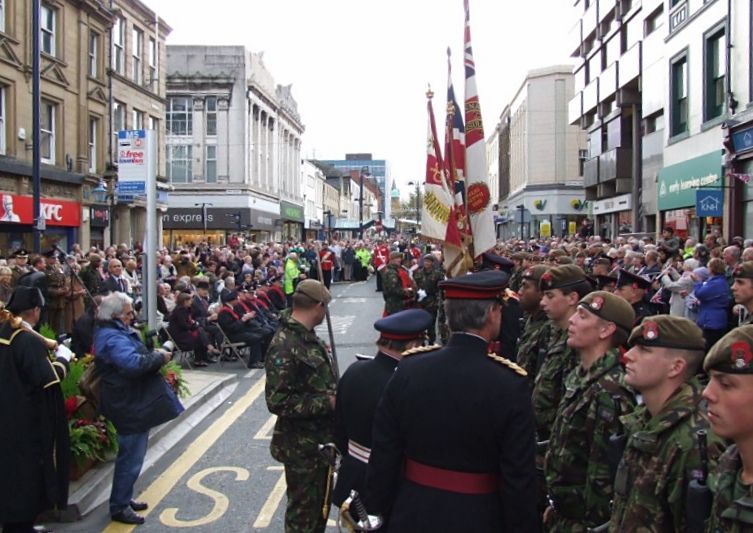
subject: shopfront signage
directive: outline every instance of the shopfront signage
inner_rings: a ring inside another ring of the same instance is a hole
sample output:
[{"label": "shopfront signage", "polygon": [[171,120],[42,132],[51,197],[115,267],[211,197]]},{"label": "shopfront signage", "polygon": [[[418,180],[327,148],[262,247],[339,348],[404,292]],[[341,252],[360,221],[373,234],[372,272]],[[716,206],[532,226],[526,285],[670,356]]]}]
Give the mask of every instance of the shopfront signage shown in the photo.
[{"label": "shopfront signage", "polygon": [[732,138],[734,150],[736,154],[744,153],[753,150],[753,126],[741,130],[733,133]]},{"label": "shopfront signage", "polygon": [[702,188],[718,188],[723,185],[721,159],[721,151],[717,150],[710,153],[673,165],[668,166],[660,170],[658,184],[658,208],[662,211],[696,206],[696,190]]},{"label": "shopfront signage", "polygon": [[152,130],[120,130],[118,134],[118,197],[133,197],[145,194],[147,178],[151,174],[156,175],[156,136]]},{"label": "shopfront signage", "polygon": [[305,222],[305,217],[303,207],[287,202],[282,201],[280,204],[280,214],[282,219],[287,220],[299,222]]},{"label": "shopfront signage", "polygon": [[104,227],[108,226],[110,215],[108,206],[90,206],[90,227]]},{"label": "shopfront signage", "polygon": [[[78,227],[81,225],[81,208],[80,203],[67,200],[43,198],[40,202],[41,213],[45,221],[46,225],[53,226]],[[33,198],[29,196],[14,195],[3,193],[0,199],[0,223],[15,223],[28,225],[33,223]]]},{"label": "shopfront signage", "polygon": [[[206,229],[221,229],[232,231],[238,231],[237,215],[239,212],[241,217],[240,221],[243,231],[266,230],[274,230],[276,215],[254,211],[247,207],[241,208],[220,208],[206,207]],[[163,229],[204,229],[204,214],[201,207],[194,208],[169,208],[162,216]]]},{"label": "shopfront signage", "polygon": [[721,189],[714,190],[704,189],[698,189],[696,192],[696,201],[695,206],[697,217],[719,217],[723,216],[723,190]]},{"label": "shopfront signage", "polygon": [[632,197],[630,194],[627,194],[593,202],[593,214],[603,214],[615,212],[626,211],[632,209]]}]

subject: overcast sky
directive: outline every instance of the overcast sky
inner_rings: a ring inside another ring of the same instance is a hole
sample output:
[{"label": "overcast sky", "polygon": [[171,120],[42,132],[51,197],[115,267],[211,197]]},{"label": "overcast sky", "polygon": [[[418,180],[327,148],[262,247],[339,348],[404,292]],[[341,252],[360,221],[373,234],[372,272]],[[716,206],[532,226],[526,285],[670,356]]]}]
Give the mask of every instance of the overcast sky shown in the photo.
[{"label": "overcast sky", "polygon": [[[455,92],[461,106],[465,95],[462,65],[463,0],[172,0],[145,0],[173,29],[167,44],[214,44],[243,45],[254,51],[264,51],[264,62],[278,84],[293,84],[293,94],[306,129],[303,138],[303,156],[321,159],[343,159],[346,152],[371,152],[375,159],[387,159],[399,186],[424,177],[426,120],[426,87],[429,82],[435,92],[434,105],[438,123],[443,124],[446,93],[446,47],[452,47]],[[471,25],[478,88],[486,134],[492,131],[505,104],[510,102],[529,69],[570,62],[563,42],[575,19],[570,0],[471,0]]]}]

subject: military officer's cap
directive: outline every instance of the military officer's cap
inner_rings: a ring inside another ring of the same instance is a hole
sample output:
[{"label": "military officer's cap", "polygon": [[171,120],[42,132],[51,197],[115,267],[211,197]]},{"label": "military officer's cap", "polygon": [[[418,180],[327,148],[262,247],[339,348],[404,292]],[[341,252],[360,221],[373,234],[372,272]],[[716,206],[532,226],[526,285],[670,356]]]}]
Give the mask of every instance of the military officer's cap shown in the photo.
[{"label": "military officer's cap", "polygon": [[404,257],[402,252],[396,251],[392,251],[389,256],[390,261],[391,260],[399,258],[403,259],[402,258]]},{"label": "military officer's cap", "polygon": [[580,300],[578,306],[607,321],[614,323],[624,336],[622,341],[626,340],[632,329],[635,319],[635,312],[631,305],[624,299],[614,294],[604,291],[596,291],[588,294]]},{"label": "military officer's cap", "polygon": [[702,331],[694,322],[686,318],[668,315],[655,315],[643,319],[641,323],[633,329],[628,341],[629,346],[637,345],[652,346],[688,350],[705,350],[705,341]]},{"label": "military officer's cap", "polygon": [[619,268],[616,287],[631,286],[638,289],[642,289],[646,290],[650,288],[651,282],[648,278],[632,273],[624,269],[620,269]]},{"label": "military officer's cap", "polygon": [[424,338],[426,330],[430,327],[432,320],[432,315],[422,309],[408,309],[387,316],[378,320],[374,324],[374,328],[379,331],[382,338],[390,340],[407,341]]},{"label": "military officer's cap", "polygon": [[45,303],[45,300],[40,290],[35,287],[17,286],[12,293],[6,306],[5,306],[7,310],[14,314],[18,314],[24,311],[38,307],[44,307]]},{"label": "military officer's cap", "polygon": [[504,270],[509,271],[514,267],[514,263],[509,259],[495,254],[489,253],[482,253],[482,269],[497,270]]},{"label": "military officer's cap", "polygon": [[24,248],[20,248],[12,253],[12,257],[19,258],[28,258],[28,252]]},{"label": "military officer's cap", "polygon": [[753,374],[753,325],[744,325],[734,329],[721,338],[710,350],[704,360],[703,367],[706,372],[714,370],[724,373],[737,374]]},{"label": "military officer's cap", "polygon": [[540,280],[542,275],[549,270],[549,267],[542,265],[536,265],[526,269],[523,274],[522,277],[523,280],[529,280],[534,281],[537,285]]},{"label": "military officer's cap", "polygon": [[443,290],[446,299],[502,300],[509,276],[506,272],[494,270],[490,270],[441,281],[438,286]]},{"label": "military officer's cap", "polygon": [[743,262],[736,267],[733,272],[733,277],[738,278],[753,279],[753,261],[747,261]]},{"label": "military officer's cap", "polygon": [[551,268],[546,272],[541,275],[539,282],[539,289],[543,291],[547,290],[567,288],[575,286],[583,282],[588,281],[584,271],[576,265],[571,264],[569,265],[561,265]]},{"label": "military officer's cap", "polygon": [[600,274],[596,276],[597,286],[599,290],[604,290],[608,287],[616,285],[617,281],[617,275],[604,275]]},{"label": "military officer's cap", "polygon": [[316,280],[306,279],[297,284],[295,292],[303,294],[315,301],[319,303],[328,304],[331,300],[331,294],[322,283]]},{"label": "military officer's cap", "polygon": [[234,290],[228,292],[223,294],[221,297],[221,299],[223,303],[227,303],[238,299],[238,291]]}]

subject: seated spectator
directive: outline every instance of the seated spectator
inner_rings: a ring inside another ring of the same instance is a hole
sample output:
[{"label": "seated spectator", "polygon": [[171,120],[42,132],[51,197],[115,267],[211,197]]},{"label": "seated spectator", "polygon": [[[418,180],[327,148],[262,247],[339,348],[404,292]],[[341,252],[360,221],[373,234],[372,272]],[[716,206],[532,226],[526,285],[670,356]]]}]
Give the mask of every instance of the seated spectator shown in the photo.
[{"label": "seated spectator", "polygon": [[251,353],[247,365],[250,368],[263,368],[262,357],[262,341],[265,335],[250,323],[255,316],[255,313],[247,312],[241,314],[235,309],[238,304],[238,293],[233,289],[222,295],[222,300],[223,304],[218,314],[218,323],[231,342],[242,342],[245,346],[249,348]]},{"label": "seated spectator", "polygon": [[207,346],[209,343],[206,336],[191,315],[192,297],[189,293],[182,293],[178,295],[175,309],[170,316],[168,331],[181,351],[194,351],[194,366],[199,367],[206,367],[208,363]]}]

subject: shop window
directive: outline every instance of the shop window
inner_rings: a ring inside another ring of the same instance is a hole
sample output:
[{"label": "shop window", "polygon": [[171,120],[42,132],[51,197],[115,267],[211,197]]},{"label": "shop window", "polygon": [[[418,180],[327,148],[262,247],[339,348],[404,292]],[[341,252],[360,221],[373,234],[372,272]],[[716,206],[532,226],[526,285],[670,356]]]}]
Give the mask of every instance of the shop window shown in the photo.
[{"label": "shop window", "polygon": [[192,135],[192,116],[193,110],[191,97],[170,97],[168,101],[166,117],[167,123],[167,135],[173,135],[188,136]]},{"label": "shop window", "polygon": [[705,36],[704,57],[705,64],[704,71],[704,119],[708,121],[723,115],[725,99],[725,80],[726,76],[725,59],[725,27],[713,30],[711,34]]},{"label": "shop window", "polygon": [[671,67],[670,87],[671,95],[671,135],[674,136],[688,132],[688,59],[687,52],[683,52],[681,55],[672,60]]}]

